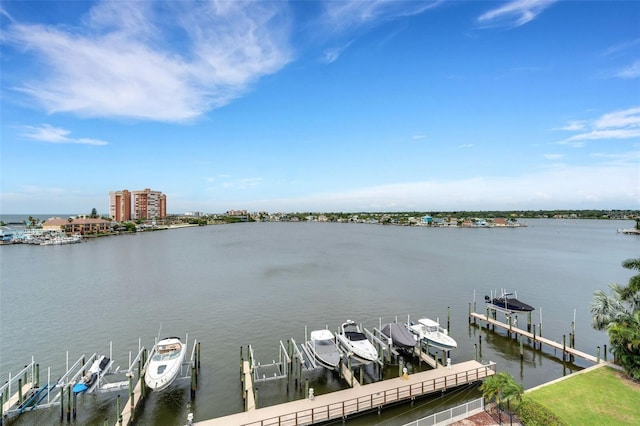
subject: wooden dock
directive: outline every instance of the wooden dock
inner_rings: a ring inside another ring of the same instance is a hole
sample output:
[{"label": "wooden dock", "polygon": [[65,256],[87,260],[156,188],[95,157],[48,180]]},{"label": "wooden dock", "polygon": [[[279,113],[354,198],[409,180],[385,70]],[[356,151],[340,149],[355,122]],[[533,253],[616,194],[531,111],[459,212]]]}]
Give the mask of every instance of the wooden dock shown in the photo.
[{"label": "wooden dock", "polygon": [[230,425],[229,424],[248,426],[267,426],[272,425],[289,426],[305,425],[328,421],[334,419],[343,419],[354,414],[381,409],[387,405],[407,401],[433,393],[478,381],[495,374],[495,364],[484,365],[476,361],[468,361],[460,364],[412,374],[406,378],[400,377],[316,396],[312,399],[303,399],[195,423],[204,426]]},{"label": "wooden dock", "polygon": [[144,384],[144,378],[142,375],[138,380],[130,395],[129,399],[123,408],[118,421],[116,422],[116,426],[123,425],[128,425],[132,422],[136,406],[141,399],[142,393],[142,387]]},{"label": "wooden dock", "polygon": [[28,393],[33,387],[33,383],[30,382],[23,385],[21,390],[16,392],[14,395],[10,396],[2,406],[2,410],[1,413],[6,413],[12,408],[18,404],[20,395],[22,396],[24,402]]},{"label": "wooden dock", "polygon": [[597,357],[591,355],[577,350],[568,346],[534,334],[505,323],[493,319],[484,314],[472,312],[470,316],[492,325],[497,326],[506,330],[509,332],[518,334],[530,339],[535,342],[541,343],[560,350],[564,351],[565,354],[570,354],[597,364],[597,363],[604,362]]}]

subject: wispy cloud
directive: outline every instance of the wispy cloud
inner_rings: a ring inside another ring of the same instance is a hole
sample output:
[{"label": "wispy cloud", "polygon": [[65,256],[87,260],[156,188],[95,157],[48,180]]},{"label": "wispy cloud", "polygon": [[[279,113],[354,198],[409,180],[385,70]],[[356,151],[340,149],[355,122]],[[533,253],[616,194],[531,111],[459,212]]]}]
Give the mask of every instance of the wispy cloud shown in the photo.
[{"label": "wispy cloud", "polygon": [[564,157],[564,154],[544,154],[544,158],[548,160],[551,160],[555,161],[560,159]]},{"label": "wispy cloud", "polygon": [[569,122],[563,126],[557,128],[551,129],[554,130],[577,131],[584,130],[587,124],[587,121],[581,120],[575,120]]},{"label": "wispy cloud", "polygon": [[560,144],[564,144],[576,147],[581,147],[585,145],[585,141],[594,140],[600,140],[627,139],[640,138],[640,107],[635,107],[624,110],[616,111],[602,115],[600,118],[590,121],[579,122],[585,124],[572,129],[568,126],[561,129],[568,130],[585,131],[558,142]]},{"label": "wispy cloud", "polygon": [[413,135],[412,138],[414,140],[419,140],[427,138],[427,135],[423,134],[415,134],[417,135]]},{"label": "wispy cloud", "polygon": [[[32,77],[17,89],[35,98],[49,113],[68,112],[84,116],[121,117],[161,121],[182,121],[192,119],[213,108],[219,107],[242,95],[262,76],[276,72],[291,60],[288,38],[289,19],[286,4],[245,1],[223,2],[164,2],[101,2],[91,10],[80,28],[19,24],[15,23],[4,29],[3,41],[28,50],[46,64],[46,73]],[[170,23],[157,17],[159,8],[170,8],[173,19]],[[177,41],[176,34],[183,35]]]},{"label": "wispy cloud", "polygon": [[380,24],[401,18],[420,14],[441,4],[444,0],[412,1],[408,2],[391,0],[371,0],[367,1],[357,0],[347,0],[345,1],[329,1],[323,3],[323,12],[318,22],[327,37],[332,38],[348,36],[350,40],[330,47],[324,50],[322,60],[326,63],[331,63],[337,60],[340,56],[353,42],[358,35]]},{"label": "wispy cloud", "polygon": [[332,1],[324,3],[324,13],[322,19],[325,24],[337,31],[349,30],[374,23],[389,21],[402,17],[416,15],[433,8],[442,3],[442,0],[400,2],[393,0],[372,0],[368,1],[356,0],[349,0],[345,1]]},{"label": "wispy cloud", "polygon": [[459,149],[463,149],[470,148],[474,146],[473,144],[463,144],[458,146]]},{"label": "wispy cloud", "polygon": [[82,144],[100,146],[109,144],[107,142],[102,140],[86,138],[73,138],[68,136],[72,133],[68,130],[51,126],[47,124],[39,126],[23,126],[24,132],[22,136],[28,139],[57,144]]},{"label": "wispy cloud", "polygon": [[627,79],[632,79],[640,77],[640,60],[636,60],[635,62],[622,69],[615,73],[615,76],[620,78]]},{"label": "wispy cloud", "polygon": [[558,0],[515,0],[491,10],[478,17],[477,21],[481,28],[503,27],[512,28],[521,26],[533,20],[545,9]]},{"label": "wispy cloud", "polygon": [[640,46],[640,38],[638,38],[613,45],[608,48],[603,52],[603,56],[609,56],[616,55],[622,52],[626,52],[639,46]]},{"label": "wispy cloud", "polygon": [[326,48],[323,52],[323,62],[328,64],[332,63],[338,59],[344,50],[345,50],[353,43],[350,41],[345,44],[341,46],[335,47]]}]

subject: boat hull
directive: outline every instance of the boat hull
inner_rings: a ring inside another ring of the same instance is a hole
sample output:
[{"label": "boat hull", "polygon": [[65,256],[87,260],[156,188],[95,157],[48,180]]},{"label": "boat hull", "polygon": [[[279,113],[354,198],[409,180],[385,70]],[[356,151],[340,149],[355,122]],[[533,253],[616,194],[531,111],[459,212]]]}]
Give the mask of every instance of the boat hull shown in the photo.
[{"label": "boat hull", "polygon": [[[186,346],[177,338],[167,338],[157,342],[153,355],[149,361],[145,375],[145,382],[146,386],[155,391],[162,391],[171,385],[177,377],[180,371],[186,352]],[[165,348],[174,348],[169,351]]]},{"label": "boat hull", "polygon": [[366,362],[376,361],[378,357],[378,353],[374,346],[367,340],[365,335],[359,329],[354,322],[349,321],[341,325],[341,332],[336,337],[341,346],[356,357]]},{"label": "boat hull", "polygon": [[328,369],[336,371],[341,360],[342,355],[338,347],[335,342],[335,336],[328,330],[318,330],[312,332],[310,341],[306,342],[306,346],[319,364]]}]

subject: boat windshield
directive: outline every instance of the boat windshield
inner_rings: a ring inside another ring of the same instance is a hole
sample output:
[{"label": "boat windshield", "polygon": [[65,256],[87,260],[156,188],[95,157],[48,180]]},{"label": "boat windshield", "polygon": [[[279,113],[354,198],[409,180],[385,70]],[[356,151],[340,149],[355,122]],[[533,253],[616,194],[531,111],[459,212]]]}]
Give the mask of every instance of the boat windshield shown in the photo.
[{"label": "boat windshield", "polygon": [[167,345],[162,345],[158,346],[157,350],[152,359],[155,361],[165,360],[169,360],[177,357],[180,353],[180,344],[169,344]]},{"label": "boat windshield", "polygon": [[364,334],[359,332],[350,332],[346,331],[345,334],[348,339],[352,341],[357,341],[366,340],[366,338]]}]

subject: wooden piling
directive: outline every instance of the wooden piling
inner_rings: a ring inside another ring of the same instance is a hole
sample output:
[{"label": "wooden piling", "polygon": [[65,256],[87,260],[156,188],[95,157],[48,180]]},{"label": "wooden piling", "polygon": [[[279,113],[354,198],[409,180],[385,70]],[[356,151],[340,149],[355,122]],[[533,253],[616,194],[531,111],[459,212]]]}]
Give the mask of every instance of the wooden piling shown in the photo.
[{"label": "wooden piling", "polygon": [[122,421],[121,406],[120,394],[118,394],[117,397],[117,402],[116,406],[118,422],[119,425],[122,425]]},{"label": "wooden piling", "polygon": [[[22,405],[23,401],[22,386],[23,388],[22,382],[22,378],[19,378],[18,381],[18,404],[21,405]],[[25,382],[26,384],[26,381]]]}]

